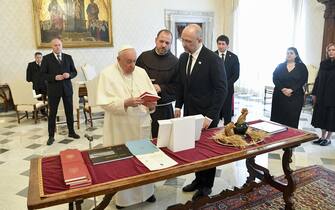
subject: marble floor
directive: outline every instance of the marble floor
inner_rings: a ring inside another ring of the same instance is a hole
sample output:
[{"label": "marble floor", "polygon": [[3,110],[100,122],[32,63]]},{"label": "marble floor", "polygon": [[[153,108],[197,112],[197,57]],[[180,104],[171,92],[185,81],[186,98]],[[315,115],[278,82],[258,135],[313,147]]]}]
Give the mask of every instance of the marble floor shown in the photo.
[{"label": "marble floor", "polygon": [[[74,140],[67,137],[67,132],[65,124],[58,125],[57,133],[55,137],[56,141],[52,146],[46,146],[47,136],[47,121],[41,119],[36,125],[31,118],[22,120],[21,124],[17,124],[15,112],[0,112],[0,209],[7,210],[15,210],[26,209],[26,203],[29,175],[29,160],[34,157],[57,154],[62,150],[69,148],[88,149],[89,145],[87,140],[83,138],[86,133],[94,136],[93,147],[101,147],[103,138],[102,128],[103,120],[95,120],[93,128],[85,125],[83,115],[81,118],[81,127],[78,131],[82,138]],[[179,177],[159,182],[155,184],[155,193],[157,200],[155,203],[144,203],[126,208],[127,209],[159,210],[176,203],[184,203],[192,197],[192,193],[185,193],[180,189],[186,184],[193,180],[195,174],[189,174]],[[310,143],[306,143],[295,149],[293,159],[292,168],[295,169],[311,165],[322,165],[328,169],[335,170],[335,135],[333,135],[333,144],[323,147]],[[241,186],[244,182],[247,176],[244,161],[240,161],[225,165],[217,168],[215,183],[213,190],[213,194],[219,193],[221,189],[236,186]],[[241,108],[246,107],[250,110],[247,120],[264,119],[269,119],[271,106],[268,104],[264,105],[261,98],[246,94],[237,94],[235,101],[235,119]],[[272,173],[277,176],[282,174],[281,165],[281,157],[282,151],[278,150],[270,153],[259,156],[256,159],[258,163],[269,168]],[[319,129],[315,129],[310,125],[312,108],[309,104],[304,107],[300,120],[299,128],[305,130],[313,132],[320,133]],[[92,209],[94,206],[94,198],[85,200],[83,205],[83,209]],[[68,209],[67,205],[54,206],[46,209],[58,210]],[[116,209],[113,201],[106,209]],[[102,196],[96,198],[98,201],[102,199]]]}]

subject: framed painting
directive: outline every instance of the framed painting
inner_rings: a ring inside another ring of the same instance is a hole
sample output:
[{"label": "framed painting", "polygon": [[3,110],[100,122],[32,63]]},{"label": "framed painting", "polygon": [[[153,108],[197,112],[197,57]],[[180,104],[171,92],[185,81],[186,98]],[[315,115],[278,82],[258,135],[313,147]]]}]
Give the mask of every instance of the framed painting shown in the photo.
[{"label": "framed painting", "polygon": [[111,0],[33,0],[33,7],[35,27],[37,48],[50,48],[50,41],[54,38],[58,37],[62,39],[63,43],[63,47],[71,48],[80,47],[109,47],[113,46],[112,32],[111,7]]}]

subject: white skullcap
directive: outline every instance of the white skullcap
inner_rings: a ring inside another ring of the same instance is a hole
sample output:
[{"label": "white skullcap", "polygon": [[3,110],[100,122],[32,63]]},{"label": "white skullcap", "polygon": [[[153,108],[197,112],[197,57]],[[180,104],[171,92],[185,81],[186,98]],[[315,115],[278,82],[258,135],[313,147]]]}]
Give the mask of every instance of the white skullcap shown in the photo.
[{"label": "white skullcap", "polygon": [[119,47],[118,53],[118,57],[123,51],[130,49],[134,49],[135,51],[135,48],[133,46],[129,45],[122,45],[120,49]]}]

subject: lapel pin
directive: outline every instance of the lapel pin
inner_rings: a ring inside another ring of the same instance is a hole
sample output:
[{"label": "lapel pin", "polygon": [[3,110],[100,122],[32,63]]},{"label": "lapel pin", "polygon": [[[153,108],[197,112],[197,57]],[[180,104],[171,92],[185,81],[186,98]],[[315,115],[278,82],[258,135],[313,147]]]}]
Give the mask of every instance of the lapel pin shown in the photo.
[{"label": "lapel pin", "polygon": [[198,64],[201,64],[201,61],[199,61]]}]

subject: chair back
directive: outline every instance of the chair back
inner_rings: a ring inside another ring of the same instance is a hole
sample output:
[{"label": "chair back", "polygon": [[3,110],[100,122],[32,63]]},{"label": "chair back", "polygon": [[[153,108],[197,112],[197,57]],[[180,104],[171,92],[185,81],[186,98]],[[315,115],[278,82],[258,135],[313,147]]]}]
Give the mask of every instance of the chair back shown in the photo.
[{"label": "chair back", "polygon": [[87,90],[87,94],[88,102],[87,102],[89,106],[93,107],[97,106],[97,85],[99,76],[98,78],[98,76],[90,80],[89,80],[85,83],[86,85]]},{"label": "chair back", "polygon": [[34,96],[34,92],[32,88],[32,84],[22,80],[17,80],[9,82],[9,85],[11,92],[14,104],[17,105],[33,105],[37,103],[38,102]]},{"label": "chair back", "polygon": [[83,72],[84,76],[86,80],[91,80],[96,77],[97,73],[96,72],[95,67],[89,64],[86,64],[81,67],[81,68]]}]

